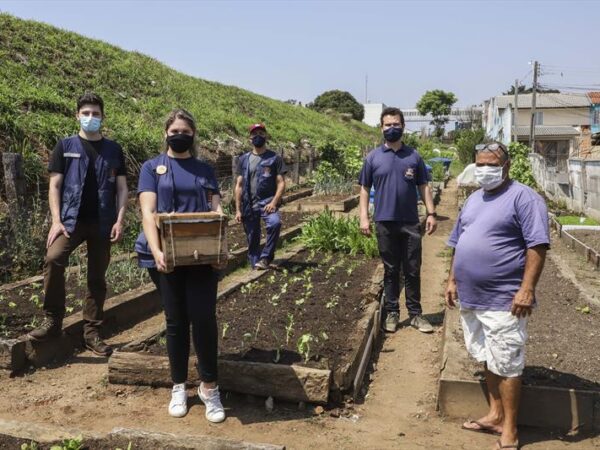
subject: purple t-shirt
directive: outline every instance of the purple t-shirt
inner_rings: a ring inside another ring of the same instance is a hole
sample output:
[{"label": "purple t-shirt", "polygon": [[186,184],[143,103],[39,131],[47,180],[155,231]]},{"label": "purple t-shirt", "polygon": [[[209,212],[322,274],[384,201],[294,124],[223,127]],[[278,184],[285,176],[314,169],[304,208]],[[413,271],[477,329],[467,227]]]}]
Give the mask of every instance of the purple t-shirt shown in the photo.
[{"label": "purple t-shirt", "polygon": [[512,301],[521,284],[524,273],[526,249],[540,245],[550,245],[547,210],[544,200],[532,189],[516,181],[512,181],[499,192],[492,194],[485,193],[483,189],[474,192],[465,203],[447,244],[455,248],[454,271],[461,307],[471,309],[506,311],[511,309]]},{"label": "purple t-shirt", "polygon": [[383,145],[372,150],[365,159],[359,178],[359,184],[368,189],[373,185],[375,190],[374,199],[375,210],[374,217],[375,222],[392,221],[414,224],[419,222],[417,206],[417,186],[427,184],[427,173],[424,161],[416,150],[403,144],[400,150],[395,151]]}]

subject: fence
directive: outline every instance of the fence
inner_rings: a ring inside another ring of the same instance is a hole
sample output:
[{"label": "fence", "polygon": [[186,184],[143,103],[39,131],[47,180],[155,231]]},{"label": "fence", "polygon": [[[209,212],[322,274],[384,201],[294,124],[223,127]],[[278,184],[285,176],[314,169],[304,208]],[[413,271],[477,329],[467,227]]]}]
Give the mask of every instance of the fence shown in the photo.
[{"label": "fence", "polygon": [[545,158],[538,154],[530,154],[529,158],[532,164],[533,174],[536,180],[548,197],[556,201],[564,201],[569,209],[600,220],[600,160],[592,159],[570,158],[566,160],[566,169],[561,170],[559,165],[549,165]]}]

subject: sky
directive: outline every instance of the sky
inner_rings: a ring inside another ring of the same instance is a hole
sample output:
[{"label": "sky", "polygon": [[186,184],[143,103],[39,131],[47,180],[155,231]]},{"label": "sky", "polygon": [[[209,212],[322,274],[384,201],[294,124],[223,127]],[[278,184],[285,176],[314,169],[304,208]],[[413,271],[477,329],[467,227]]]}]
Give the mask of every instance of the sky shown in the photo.
[{"label": "sky", "polygon": [[37,20],[151,56],[177,70],[190,75],[239,87],[280,100],[294,99],[307,103],[324,91],[334,89],[349,91],[359,102],[365,102],[365,80],[368,76],[368,101],[411,109],[427,90],[442,89],[456,93],[460,107],[477,104],[510,88],[516,79],[531,85],[532,75],[530,61],[537,60],[541,63],[541,83],[577,91],[594,88],[600,91],[600,62],[597,57],[596,17],[600,17],[600,1],[474,1],[378,1],[257,0],[235,1],[164,1],[120,0],[74,1],[0,0],[0,10],[22,18]]}]

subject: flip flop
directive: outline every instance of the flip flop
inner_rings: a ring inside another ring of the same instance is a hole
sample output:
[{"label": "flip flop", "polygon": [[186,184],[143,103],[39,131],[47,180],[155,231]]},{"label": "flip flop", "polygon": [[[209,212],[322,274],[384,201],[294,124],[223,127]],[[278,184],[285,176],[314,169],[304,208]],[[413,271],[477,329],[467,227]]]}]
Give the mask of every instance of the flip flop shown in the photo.
[{"label": "flip flop", "polygon": [[501,449],[513,449],[520,450],[519,441],[513,444],[502,445],[500,440],[498,440],[496,441],[497,449],[503,450]]},{"label": "flip flop", "polygon": [[486,425],[478,421],[474,420],[469,420],[468,423],[477,425],[480,428],[472,428],[466,427],[465,428],[464,423],[461,428],[464,430],[495,435],[500,437],[501,433],[493,429],[493,427],[489,425]]}]

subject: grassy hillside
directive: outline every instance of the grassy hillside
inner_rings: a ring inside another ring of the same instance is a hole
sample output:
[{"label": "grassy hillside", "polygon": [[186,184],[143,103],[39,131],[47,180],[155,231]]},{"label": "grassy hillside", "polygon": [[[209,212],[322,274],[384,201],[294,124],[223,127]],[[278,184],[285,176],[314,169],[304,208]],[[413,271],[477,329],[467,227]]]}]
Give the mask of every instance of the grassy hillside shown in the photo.
[{"label": "grassy hillside", "polygon": [[167,113],[174,107],[184,107],[194,114],[199,123],[199,135],[208,147],[216,139],[224,140],[228,137],[245,137],[248,123],[263,121],[267,124],[274,146],[307,139],[315,146],[335,139],[362,146],[373,144],[379,137],[373,129],[355,121],[347,122],[303,108],[293,106],[237,88],[184,75],[145,55],[122,50],[114,46],[37,22],[22,20],[6,14],[0,14],[0,149],[26,153],[28,177],[32,177],[39,166],[37,156],[52,148],[58,139],[76,132],[77,125],[73,118],[76,98],[86,90],[96,91],[104,98],[106,111],[105,132],[123,145],[133,169],[160,148],[163,122]]},{"label": "grassy hillside", "polygon": [[[248,124],[263,120],[269,129],[274,147],[307,140],[316,148],[330,148],[334,141],[339,148],[368,146],[379,140],[379,133],[359,122],[323,115],[307,109],[290,105],[237,88],[184,75],[142,54],[124,51],[114,46],[33,21],[27,21],[0,13],[0,151],[21,152],[24,156],[26,176],[31,194],[46,187],[45,166],[49,152],[58,140],[77,131],[78,126],[74,118],[76,98],[85,91],[95,91],[105,99],[104,132],[122,144],[129,160],[130,184],[136,185],[137,171],[142,162],[157,153],[161,147],[164,120],[169,111],[176,107],[186,108],[197,117],[203,147],[210,150],[218,148],[217,143],[233,138],[245,142]],[[38,191],[38,195],[28,196],[25,214],[13,214],[8,207],[0,202],[0,283],[40,272],[42,264],[49,221],[45,193]],[[125,241],[118,246],[117,251],[131,251],[139,226],[135,213],[130,211]]]}]

